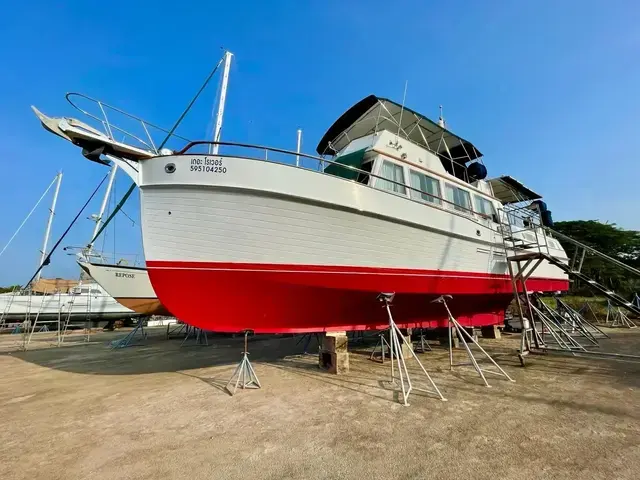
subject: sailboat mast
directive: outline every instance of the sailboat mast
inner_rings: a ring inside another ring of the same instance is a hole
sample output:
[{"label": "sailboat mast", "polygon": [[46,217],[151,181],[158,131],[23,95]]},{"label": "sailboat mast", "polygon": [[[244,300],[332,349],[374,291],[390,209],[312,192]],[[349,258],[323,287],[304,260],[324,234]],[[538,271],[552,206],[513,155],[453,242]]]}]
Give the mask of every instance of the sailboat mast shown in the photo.
[{"label": "sailboat mast", "polygon": [[105,192],[101,205],[99,213],[95,220],[96,223],[94,229],[91,239],[91,243],[87,244],[87,250],[89,254],[92,250],[95,238],[102,224],[103,217],[110,195],[115,178],[118,168],[117,164],[113,163],[108,180],[107,186]]},{"label": "sailboat mast", "polygon": [[[60,187],[63,174],[60,171],[57,176],[57,181],[51,206],[44,237],[43,247],[41,253],[40,266],[42,267],[46,259],[48,243],[50,235],[53,218],[55,214],[55,210]],[[42,268],[40,269],[35,279],[35,282],[39,281],[41,276]]]},{"label": "sailboat mast", "polygon": [[[227,91],[231,59],[233,55],[230,51],[225,51],[225,60],[220,95],[218,109],[216,119],[213,141],[218,143],[220,140],[221,132]],[[220,146],[214,143],[210,152],[212,154],[217,154]]]}]

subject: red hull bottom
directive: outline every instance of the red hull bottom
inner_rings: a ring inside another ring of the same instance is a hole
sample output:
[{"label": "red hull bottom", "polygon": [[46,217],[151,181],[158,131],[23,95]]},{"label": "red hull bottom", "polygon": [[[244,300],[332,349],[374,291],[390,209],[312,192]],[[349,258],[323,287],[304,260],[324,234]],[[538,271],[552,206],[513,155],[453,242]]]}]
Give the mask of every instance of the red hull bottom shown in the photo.
[{"label": "red hull bottom", "polygon": [[[291,265],[233,264],[147,261],[149,275],[155,291],[163,305],[179,319],[199,328],[221,332],[236,332],[248,329],[258,333],[293,333],[350,330],[384,329],[389,325],[386,311],[376,298],[379,292],[396,292],[392,312],[396,324],[403,328],[433,328],[447,326],[447,316],[443,305],[431,302],[441,294],[453,295],[449,305],[452,313],[463,326],[485,326],[503,323],[505,309],[513,298],[509,276],[471,273],[354,267],[327,267]],[[527,284],[529,290],[544,291],[567,290],[569,285],[567,280],[531,278]]]}]

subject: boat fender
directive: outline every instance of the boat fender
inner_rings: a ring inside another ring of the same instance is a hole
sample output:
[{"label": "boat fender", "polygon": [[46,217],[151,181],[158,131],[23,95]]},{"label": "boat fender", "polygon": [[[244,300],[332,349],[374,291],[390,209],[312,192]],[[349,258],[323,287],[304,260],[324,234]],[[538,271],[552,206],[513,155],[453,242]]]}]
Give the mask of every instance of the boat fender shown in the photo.
[{"label": "boat fender", "polygon": [[487,176],[487,168],[483,163],[475,162],[470,164],[467,168],[467,172],[471,180],[484,180]]},{"label": "boat fender", "polygon": [[536,200],[532,202],[532,205],[537,205],[538,208],[541,213],[541,214],[547,211],[548,211],[548,209],[547,205],[544,201],[540,200]]}]

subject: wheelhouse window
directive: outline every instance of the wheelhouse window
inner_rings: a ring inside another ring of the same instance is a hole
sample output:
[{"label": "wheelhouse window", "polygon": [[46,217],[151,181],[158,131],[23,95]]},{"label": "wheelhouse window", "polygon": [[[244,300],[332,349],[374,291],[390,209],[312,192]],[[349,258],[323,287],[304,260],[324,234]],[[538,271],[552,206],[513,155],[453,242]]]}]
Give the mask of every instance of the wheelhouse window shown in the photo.
[{"label": "wheelhouse window", "polygon": [[492,221],[498,222],[498,217],[496,213],[493,205],[488,199],[475,195],[474,196],[474,211],[490,218],[494,220]]},{"label": "wheelhouse window", "polygon": [[371,174],[373,164],[373,160],[368,160],[363,163],[360,168],[361,172],[358,172],[357,176],[356,181],[363,184],[368,185],[370,177],[370,172]]},{"label": "wheelhouse window", "polygon": [[377,178],[375,185],[377,189],[385,190],[406,195],[405,181],[403,167],[388,161],[383,161],[378,176],[383,178]]},{"label": "wheelhouse window", "polygon": [[410,197],[415,200],[437,204],[441,204],[441,199],[440,184],[438,180],[418,172],[411,170],[410,173],[410,186],[413,188],[410,191]]},{"label": "wheelhouse window", "polygon": [[445,184],[446,201],[450,202],[449,206],[456,210],[467,214],[471,213],[471,205],[470,194],[465,190],[456,186],[449,184]]}]

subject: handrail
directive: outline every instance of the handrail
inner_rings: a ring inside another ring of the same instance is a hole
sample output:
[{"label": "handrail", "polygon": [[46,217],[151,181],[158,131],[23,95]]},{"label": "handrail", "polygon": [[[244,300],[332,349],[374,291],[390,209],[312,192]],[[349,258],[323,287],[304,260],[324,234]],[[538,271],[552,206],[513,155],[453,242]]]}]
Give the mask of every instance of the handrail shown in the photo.
[{"label": "handrail", "polygon": [[[473,215],[477,215],[482,218],[491,219],[491,215],[486,215],[469,208],[463,207],[431,193],[414,188],[407,184],[394,181],[352,166],[315,156],[289,150],[250,144],[231,142],[197,141],[192,141],[181,150],[174,155],[184,155],[193,147],[199,145],[212,145],[231,146],[248,148],[269,151],[308,158],[337,166],[349,170],[389,182],[415,192],[426,195],[452,206],[454,209],[467,211]],[[415,200],[409,194],[408,199],[423,204],[426,203]],[[385,190],[377,189],[392,194],[397,194]],[[163,157],[154,157],[158,159]],[[226,155],[218,155],[223,157]]]},{"label": "handrail", "polygon": [[563,239],[592,254],[600,257],[640,277],[640,270],[634,268],[589,246],[582,243],[568,236],[550,228],[546,227],[548,231],[559,238]]},{"label": "handrail", "polygon": [[[70,92],[65,95],[66,100],[78,111],[102,124],[109,138],[115,140],[112,129],[114,129],[134,139],[157,154],[158,152],[154,142],[149,132],[147,126],[169,135],[169,130],[160,127],[132,114],[128,113],[123,110],[83,94],[75,92]],[[148,143],[140,138],[136,135],[121,128],[109,121],[104,106],[107,109],[112,110],[124,116],[141,123],[141,125],[147,137]],[[83,109],[72,100],[75,96],[97,104],[104,118],[101,118]],[[174,133],[170,136],[174,137],[190,143],[190,140]]]},{"label": "handrail", "polygon": [[281,153],[299,156],[329,163],[336,163],[321,157],[305,154],[301,152],[294,152],[294,151],[259,145],[231,142],[219,142],[202,140],[200,141],[190,141],[182,150],[175,152],[175,155],[185,155],[188,150],[197,145],[208,145],[231,146],[242,147],[276,152],[277,153]]}]

